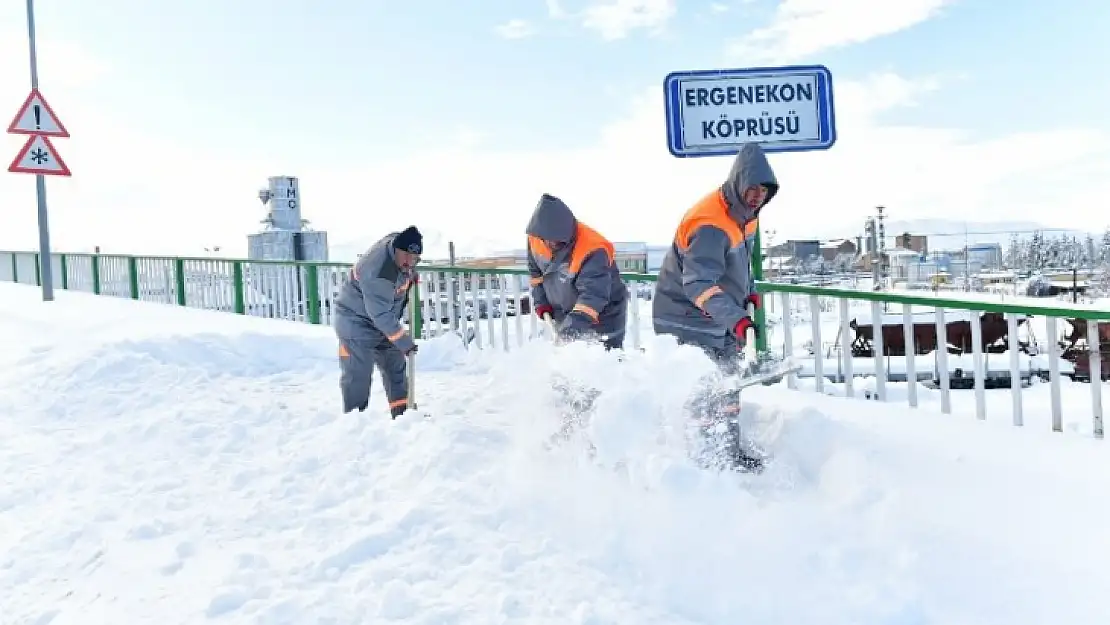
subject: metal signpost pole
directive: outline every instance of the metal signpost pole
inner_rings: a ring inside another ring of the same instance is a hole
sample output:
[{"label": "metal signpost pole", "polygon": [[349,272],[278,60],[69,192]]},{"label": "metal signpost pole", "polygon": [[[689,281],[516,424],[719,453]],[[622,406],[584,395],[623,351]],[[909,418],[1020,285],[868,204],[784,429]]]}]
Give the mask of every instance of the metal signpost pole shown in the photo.
[{"label": "metal signpost pole", "polygon": [[[36,176],[37,213],[39,236],[39,255],[42,295],[43,301],[50,301],[54,299],[51,251],[49,232],[49,224],[46,195],[45,176],[39,172]],[[26,0],[31,80],[31,89],[37,91],[39,86],[37,63],[36,38],[34,16],[34,0]]]}]

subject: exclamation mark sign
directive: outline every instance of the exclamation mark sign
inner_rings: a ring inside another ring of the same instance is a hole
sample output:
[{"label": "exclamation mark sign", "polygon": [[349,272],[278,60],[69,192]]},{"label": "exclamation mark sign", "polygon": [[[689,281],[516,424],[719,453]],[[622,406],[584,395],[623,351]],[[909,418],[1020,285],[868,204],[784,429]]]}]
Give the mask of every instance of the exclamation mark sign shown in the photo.
[{"label": "exclamation mark sign", "polygon": [[36,129],[41,130],[42,126],[41,125],[41,110],[40,105],[36,104],[32,106],[35,118],[35,123]]}]

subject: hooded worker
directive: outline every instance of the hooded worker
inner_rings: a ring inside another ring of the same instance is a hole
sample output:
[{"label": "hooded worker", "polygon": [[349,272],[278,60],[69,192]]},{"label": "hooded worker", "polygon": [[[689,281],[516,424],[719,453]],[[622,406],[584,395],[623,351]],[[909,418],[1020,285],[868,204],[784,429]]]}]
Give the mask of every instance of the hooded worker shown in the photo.
[{"label": "hooded worker", "polygon": [[407,367],[406,356],[417,351],[417,346],[401,322],[409,292],[418,279],[415,269],[422,253],[422,235],[414,225],[404,230],[388,234],[373,245],[355,264],[350,272],[349,279],[341,288],[335,303],[334,329],[339,340],[340,382],[344,414],[353,410],[364,411],[368,405],[374,368],[380,369],[391,414],[394,419],[404,413],[408,406]]},{"label": "hooded worker", "polygon": [[[755,325],[747,310],[747,304],[761,305],[752,274],[751,266],[760,212],[778,192],[779,185],[763,150],[757,143],[744,144],[735,158],[727,178],[720,187],[707,194],[684,214],[659,271],[653,302],[652,318],[655,333],[673,336],[681,343],[701,347],[726,375],[736,373],[747,330]],[[703,417],[708,413],[739,413],[738,398],[702,397],[696,402]]]},{"label": "hooded worker", "polygon": [[595,230],[577,220],[568,206],[561,199],[543,193],[526,228],[528,251],[527,255],[533,312],[541,318],[550,314],[560,335],[571,338],[593,335],[601,336],[607,349],[622,349],[624,339],[629,293],[616,266],[614,245]]}]

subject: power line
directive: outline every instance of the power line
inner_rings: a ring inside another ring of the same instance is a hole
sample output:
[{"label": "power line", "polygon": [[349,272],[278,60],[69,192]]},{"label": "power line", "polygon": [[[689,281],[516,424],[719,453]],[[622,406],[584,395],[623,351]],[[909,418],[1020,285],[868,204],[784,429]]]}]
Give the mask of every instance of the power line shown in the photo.
[{"label": "power line", "polygon": [[1019,234],[1055,233],[1056,232],[1079,236],[1084,235],[1097,236],[1093,233],[1067,228],[1038,228],[1040,229],[1017,230],[975,231],[935,232],[931,232],[923,233],[918,236],[957,236]]}]

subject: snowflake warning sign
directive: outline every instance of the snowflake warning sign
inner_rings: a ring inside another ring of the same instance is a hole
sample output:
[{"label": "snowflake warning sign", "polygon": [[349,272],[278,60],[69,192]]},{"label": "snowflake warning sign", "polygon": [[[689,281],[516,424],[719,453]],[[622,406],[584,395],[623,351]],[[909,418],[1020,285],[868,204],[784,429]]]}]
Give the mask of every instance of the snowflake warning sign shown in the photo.
[{"label": "snowflake warning sign", "polygon": [[32,135],[25,144],[8,168],[8,172],[64,176],[71,176],[71,171],[61,158],[47,136],[41,135]]}]

